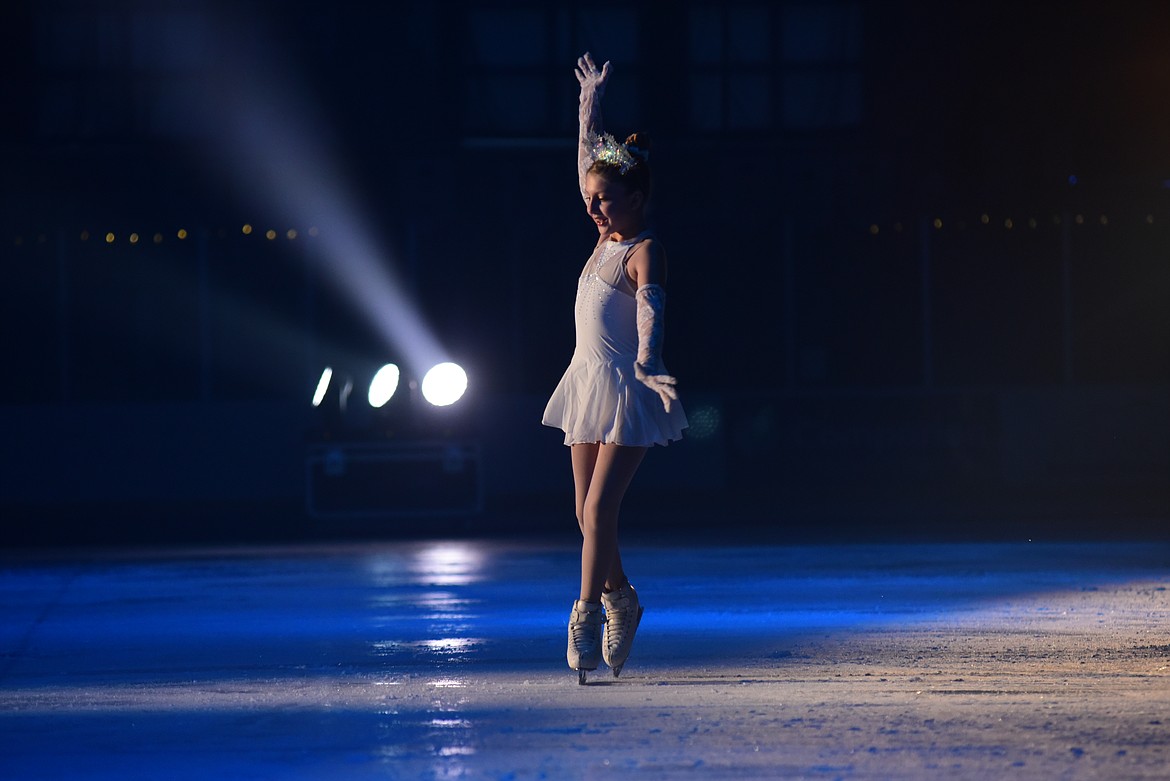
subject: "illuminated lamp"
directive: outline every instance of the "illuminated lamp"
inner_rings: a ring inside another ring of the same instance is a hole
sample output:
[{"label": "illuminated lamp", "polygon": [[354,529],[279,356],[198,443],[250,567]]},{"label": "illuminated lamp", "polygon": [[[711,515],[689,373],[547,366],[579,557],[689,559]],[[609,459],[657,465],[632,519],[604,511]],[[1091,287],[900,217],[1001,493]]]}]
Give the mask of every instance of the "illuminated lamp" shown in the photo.
[{"label": "illuminated lamp", "polygon": [[392,398],[399,384],[400,372],[397,366],[391,363],[383,366],[376,372],[369,386],[368,399],[370,406],[376,408],[381,408]]},{"label": "illuminated lamp", "polygon": [[467,386],[467,376],[464,370],[455,363],[445,362],[432,367],[424,376],[421,387],[423,397],[426,401],[435,406],[449,406],[459,400],[465,393]]},{"label": "illuminated lamp", "polygon": [[312,406],[319,407],[323,401],[328,390],[332,379],[333,374],[332,367],[325,367],[317,384],[312,400]]},{"label": "illuminated lamp", "polygon": [[351,377],[344,373],[337,375],[332,368],[327,366],[323,371],[316,386],[311,402],[314,407],[325,409],[333,413],[336,406],[336,412],[345,413],[347,408],[349,396],[353,388],[353,383]]}]

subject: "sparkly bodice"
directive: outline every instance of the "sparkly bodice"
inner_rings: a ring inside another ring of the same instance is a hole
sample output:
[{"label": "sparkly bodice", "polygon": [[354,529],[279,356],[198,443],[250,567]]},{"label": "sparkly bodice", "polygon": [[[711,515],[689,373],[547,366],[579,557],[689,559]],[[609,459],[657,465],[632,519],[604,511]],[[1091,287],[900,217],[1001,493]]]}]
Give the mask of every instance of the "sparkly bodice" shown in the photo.
[{"label": "sparkly bodice", "polygon": [[579,279],[575,309],[576,341],[574,359],[615,362],[632,365],[636,357],[638,344],[634,290],[625,270],[625,260],[635,245],[646,238],[648,234],[641,234],[625,241],[601,241],[587,262]]}]

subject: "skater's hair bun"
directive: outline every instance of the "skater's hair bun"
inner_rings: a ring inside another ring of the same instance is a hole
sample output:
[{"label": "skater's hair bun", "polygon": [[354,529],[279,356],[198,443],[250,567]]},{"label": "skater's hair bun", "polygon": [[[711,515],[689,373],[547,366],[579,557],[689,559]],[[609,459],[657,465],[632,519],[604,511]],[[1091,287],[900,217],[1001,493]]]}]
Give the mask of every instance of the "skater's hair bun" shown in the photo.
[{"label": "skater's hair bun", "polygon": [[635,158],[639,158],[642,163],[648,163],[651,146],[651,139],[648,133],[642,132],[636,132],[631,134],[626,138],[625,143],[630,152]]}]

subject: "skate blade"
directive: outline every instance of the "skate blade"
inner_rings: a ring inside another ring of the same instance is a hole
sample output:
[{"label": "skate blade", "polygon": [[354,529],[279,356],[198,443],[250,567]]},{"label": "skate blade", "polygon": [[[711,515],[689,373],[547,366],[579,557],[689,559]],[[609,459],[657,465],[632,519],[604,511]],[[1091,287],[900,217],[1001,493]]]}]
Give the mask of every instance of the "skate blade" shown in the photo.
[{"label": "skate blade", "polygon": [[586,682],[587,673],[597,670],[597,666],[588,668],[582,667],[574,667],[570,666],[570,669],[575,670],[578,674],[578,683],[583,686]]}]

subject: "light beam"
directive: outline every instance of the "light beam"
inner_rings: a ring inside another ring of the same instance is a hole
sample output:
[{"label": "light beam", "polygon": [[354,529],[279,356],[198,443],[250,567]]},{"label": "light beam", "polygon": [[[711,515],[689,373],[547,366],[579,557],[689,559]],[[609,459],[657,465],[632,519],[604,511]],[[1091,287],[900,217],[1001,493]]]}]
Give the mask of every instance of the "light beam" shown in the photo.
[{"label": "light beam", "polygon": [[[237,19],[221,27],[234,33],[223,44],[224,67],[199,95],[201,116],[208,122],[208,136],[217,141],[216,158],[228,161],[229,183],[259,204],[273,208],[293,222],[319,228],[314,258],[325,274],[359,310],[383,340],[417,376],[448,357],[396,275],[391,258],[374,238],[368,219],[330,154],[327,128],[313,121],[320,113],[295,90],[294,68],[257,31],[268,29],[257,20]],[[238,37],[246,29],[248,38]]]}]

